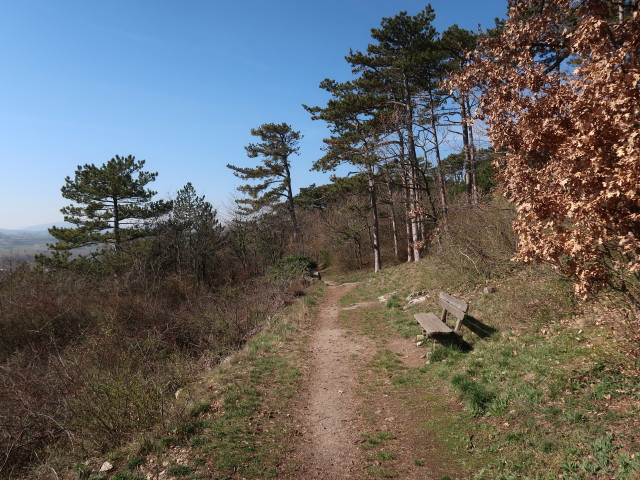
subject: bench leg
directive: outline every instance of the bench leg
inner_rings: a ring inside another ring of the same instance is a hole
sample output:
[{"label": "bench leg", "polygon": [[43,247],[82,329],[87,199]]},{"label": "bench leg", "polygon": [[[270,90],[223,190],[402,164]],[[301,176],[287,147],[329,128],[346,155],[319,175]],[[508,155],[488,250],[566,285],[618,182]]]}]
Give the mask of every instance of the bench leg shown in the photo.
[{"label": "bench leg", "polygon": [[431,361],[431,358],[432,354],[435,349],[436,345],[436,341],[435,337],[431,337],[430,340],[432,341],[430,342],[431,344],[429,349],[428,347],[428,351],[426,357],[426,362],[428,365]]},{"label": "bench leg", "polygon": [[454,332],[459,335],[460,335],[459,332],[460,329],[462,324],[462,320],[457,320],[454,328]]}]

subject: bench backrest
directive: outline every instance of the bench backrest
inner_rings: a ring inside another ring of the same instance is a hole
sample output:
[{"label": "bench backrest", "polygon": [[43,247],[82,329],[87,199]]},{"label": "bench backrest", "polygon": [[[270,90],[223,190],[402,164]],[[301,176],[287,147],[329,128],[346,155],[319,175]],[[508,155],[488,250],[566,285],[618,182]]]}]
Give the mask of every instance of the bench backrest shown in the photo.
[{"label": "bench backrest", "polygon": [[459,320],[463,319],[468,309],[468,304],[462,300],[456,298],[444,292],[440,292],[439,297],[439,305],[453,315]]}]

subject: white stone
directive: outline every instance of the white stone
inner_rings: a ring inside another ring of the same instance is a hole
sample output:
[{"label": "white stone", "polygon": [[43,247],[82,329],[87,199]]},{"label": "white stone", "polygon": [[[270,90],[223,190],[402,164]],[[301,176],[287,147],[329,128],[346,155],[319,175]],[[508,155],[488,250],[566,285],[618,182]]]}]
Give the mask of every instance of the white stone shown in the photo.
[{"label": "white stone", "polygon": [[386,303],[392,296],[396,294],[396,291],[394,291],[385,294],[377,298],[380,303]]},{"label": "white stone", "polygon": [[425,297],[427,296],[425,291],[418,291],[410,294],[406,297],[406,301],[409,302],[417,298],[421,297]]},{"label": "white stone", "polygon": [[427,300],[427,296],[421,296],[423,297],[418,297],[411,300],[402,308],[405,310],[415,305],[421,304]]}]

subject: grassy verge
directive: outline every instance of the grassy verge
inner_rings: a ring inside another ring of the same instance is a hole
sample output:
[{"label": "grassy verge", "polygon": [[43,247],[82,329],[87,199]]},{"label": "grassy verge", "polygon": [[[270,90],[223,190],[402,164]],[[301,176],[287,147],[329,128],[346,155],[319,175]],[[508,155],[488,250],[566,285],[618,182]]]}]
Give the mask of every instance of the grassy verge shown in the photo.
[{"label": "grassy verge", "polygon": [[[418,478],[422,475],[440,479],[640,479],[640,366],[612,308],[599,304],[581,305],[572,298],[570,285],[542,267],[520,268],[492,281],[495,294],[482,294],[484,285],[460,276],[458,271],[428,260],[388,269],[380,275],[357,274],[361,284],[341,301],[344,306],[375,300],[381,294],[397,292],[385,305],[366,303],[360,308],[341,312],[341,323],[353,336],[366,336],[375,347],[359,364],[359,404],[363,427],[359,444],[367,463],[362,475],[373,478]],[[281,316],[277,317],[241,351],[178,397],[183,413],[170,429],[106,456],[115,467],[108,473],[97,473],[104,459],[78,468],[78,478],[133,480],[148,478],[224,479],[296,477],[295,466],[287,461],[298,436],[292,412],[300,386],[304,331],[323,286],[319,285]],[[412,318],[414,311],[437,311],[437,294],[442,289],[471,302],[470,314],[494,333],[483,340],[463,329],[472,349],[466,352],[454,346],[413,345],[413,336],[421,331]],[[421,290],[429,297],[425,303],[404,310],[406,295]],[[409,344],[413,355],[428,357],[412,364],[397,346]]]},{"label": "grassy verge", "polygon": [[[541,479],[640,478],[640,362],[630,353],[633,346],[618,330],[623,320],[602,309],[602,304],[579,305],[573,298],[569,285],[550,271],[540,267],[522,268],[494,280],[495,294],[482,294],[484,285],[461,279],[445,266],[425,262],[388,269],[380,275],[365,280],[343,303],[348,304],[372,299],[384,293],[397,292],[384,307],[348,317],[352,332],[376,339],[380,348],[373,362],[368,367],[367,388],[383,388],[386,394],[432,408],[447,410],[445,398],[451,395],[464,404],[463,416],[450,409],[439,418],[429,418],[421,423],[425,435],[434,435],[440,445],[446,446],[448,457],[461,461],[468,473],[457,478],[494,479]],[[467,330],[464,337],[474,348],[466,353],[454,346],[427,346],[428,364],[418,368],[405,368],[384,348],[391,338],[409,338],[418,332],[412,321],[412,313],[418,311],[437,311],[436,298],[442,289],[471,302],[470,315],[495,331],[493,335],[483,341]],[[404,297],[414,291],[425,291],[430,298],[424,305],[403,310]],[[401,472],[383,468],[379,476],[387,476],[390,471],[401,478]],[[383,451],[394,451],[387,445]]]},{"label": "grassy verge", "polygon": [[[415,348],[411,338],[421,331],[401,309],[369,304],[368,308],[342,311],[341,323],[352,336],[365,336],[374,341],[375,347],[368,359],[359,365],[359,385],[358,394],[363,408],[360,412],[364,426],[360,447],[364,450],[366,463],[365,474],[373,478],[419,478],[424,475],[439,479],[467,478],[469,474],[487,464],[486,458],[476,456],[467,449],[468,417],[453,395],[447,393],[447,388],[427,380],[429,366],[422,361],[415,362],[415,356],[420,357],[420,352],[413,355],[414,361],[409,361],[403,352],[398,350],[398,343]],[[365,282],[344,301],[348,303],[357,303],[371,297],[371,291],[376,289],[375,282]]]},{"label": "grassy verge", "polygon": [[313,314],[318,297],[322,294],[322,285],[317,285],[303,298],[290,307],[281,315],[272,317],[269,324],[239,352],[205,375],[199,383],[185,389],[178,399],[184,406],[184,413],[179,421],[169,430],[131,445],[107,456],[114,466],[110,473],[97,473],[102,462],[96,461],[93,469],[84,466],[78,469],[79,478],[131,480],[170,477],[180,479],[209,479],[272,478],[291,473],[283,470],[289,467],[282,461],[290,452],[296,438],[294,420],[288,412],[300,387],[300,359],[304,325]]}]

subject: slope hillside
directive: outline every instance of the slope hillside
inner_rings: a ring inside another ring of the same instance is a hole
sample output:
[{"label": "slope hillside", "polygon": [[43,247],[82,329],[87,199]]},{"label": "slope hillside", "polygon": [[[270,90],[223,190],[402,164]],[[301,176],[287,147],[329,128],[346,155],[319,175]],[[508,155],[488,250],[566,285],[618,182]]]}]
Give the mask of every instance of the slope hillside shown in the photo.
[{"label": "slope hillside", "polygon": [[[360,274],[318,282],[297,303],[278,316],[239,353],[229,358],[221,367],[204,373],[199,383],[185,389],[176,401],[184,406],[184,420],[168,432],[133,444],[83,465],[83,478],[141,479],[146,478],[390,478],[465,479],[640,478],[640,381],[638,366],[638,333],[633,329],[631,312],[613,296],[605,296],[596,303],[578,305],[571,293],[571,286],[551,271],[540,267],[519,268],[494,280],[490,285],[469,282],[457,271],[431,258],[419,263],[388,268],[380,274]],[[442,289],[469,302],[472,320],[485,327],[482,339],[463,326],[464,339],[470,348],[414,340],[421,329],[414,323],[413,312],[438,311],[437,296]],[[407,295],[419,291],[426,301],[407,308]],[[377,298],[389,293],[383,303]]]}]

